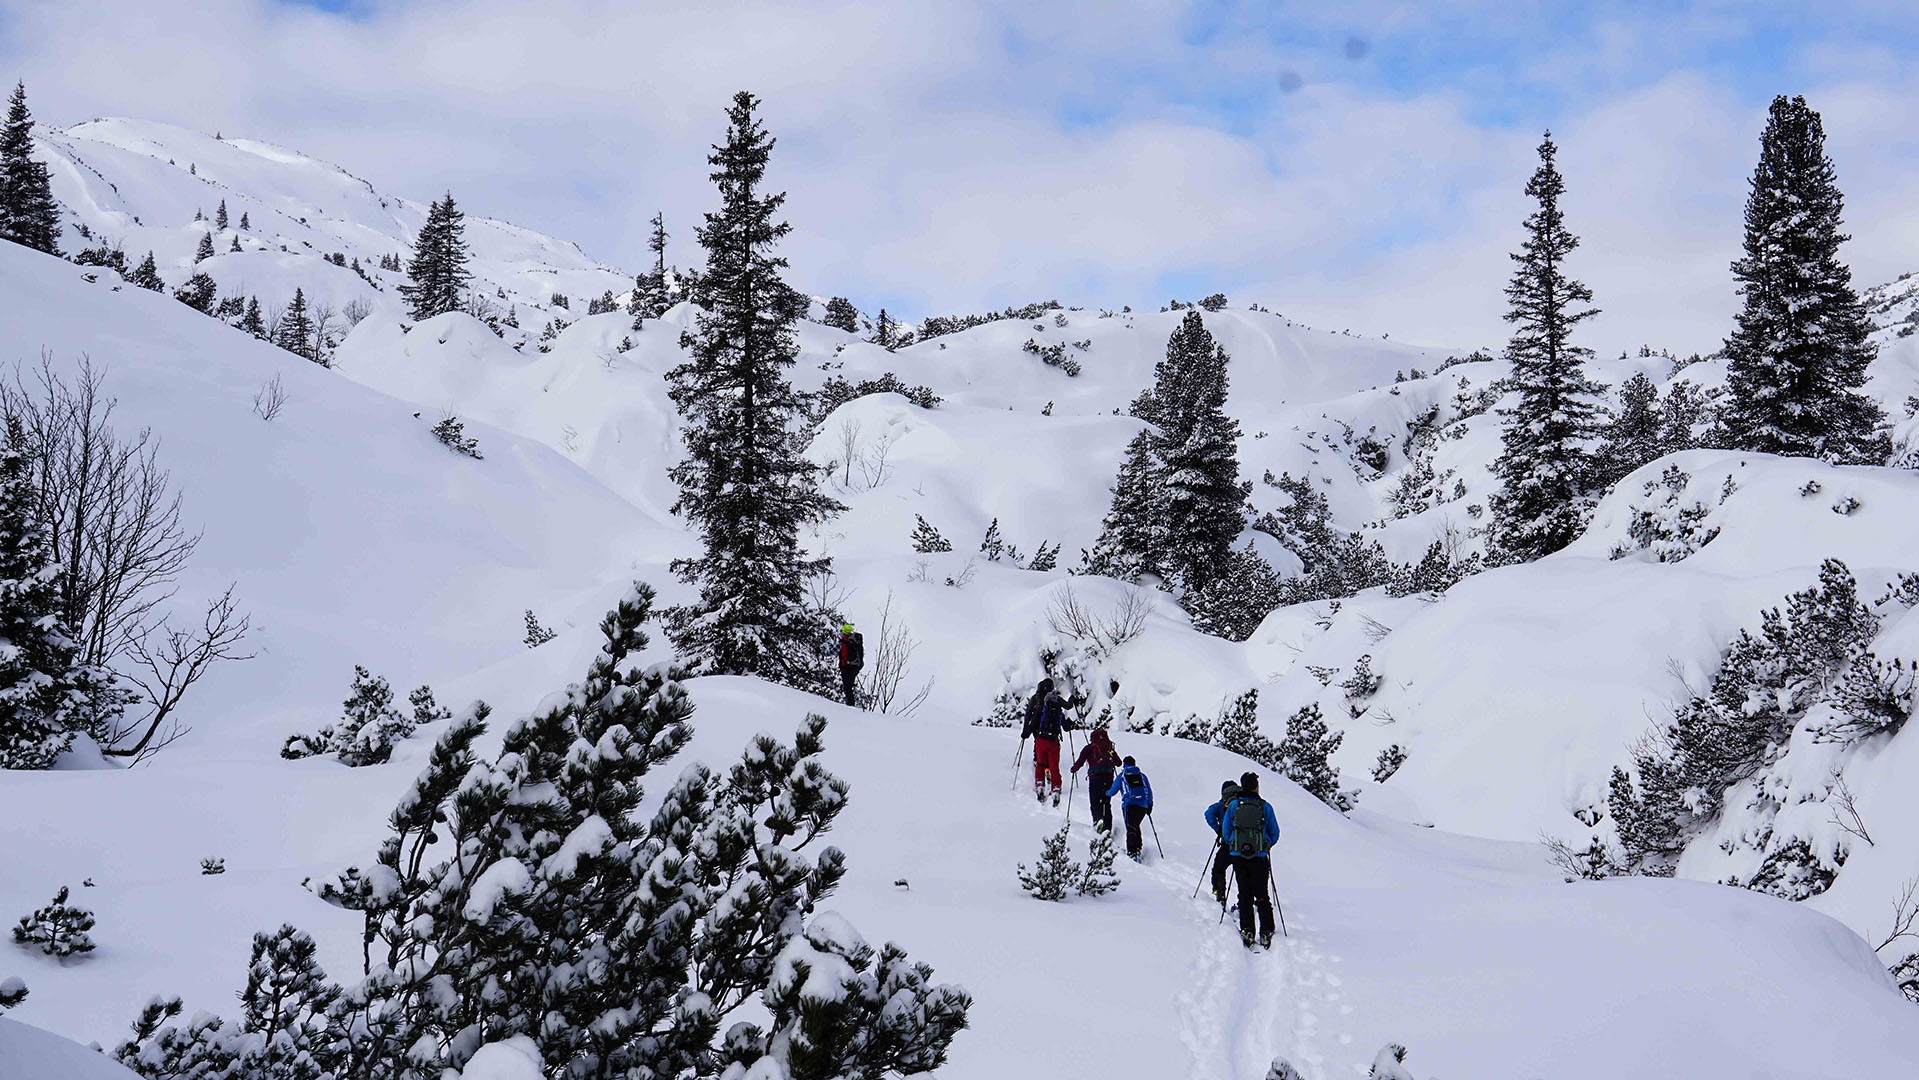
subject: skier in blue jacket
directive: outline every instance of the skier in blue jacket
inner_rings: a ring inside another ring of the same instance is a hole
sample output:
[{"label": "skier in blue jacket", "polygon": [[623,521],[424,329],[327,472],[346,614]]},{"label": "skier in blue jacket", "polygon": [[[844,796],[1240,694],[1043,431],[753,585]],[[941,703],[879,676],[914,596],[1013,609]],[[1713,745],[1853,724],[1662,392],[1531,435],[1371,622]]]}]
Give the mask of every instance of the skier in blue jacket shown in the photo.
[{"label": "skier in blue jacket", "polygon": [[1232,857],[1231,865],[1238,887],[1238,903],[1241,937],[1249,949],[1254,943],[1254,916],[1258,915],[1259,945],[1269,947],[1275,928],[1271,895],[1268,887],[1270,879],[1270,851],[1280,835],[1273,807],[1259,796],[1257,773],[1247,772],[1240,779],[1238,797],[1225,805],[1221,818],[1223,847]]},{"label": "skier in blue jacket", "polygon": [[1135,862],[1140,860],[1143,848],[1141,823],[1152,809],[1153,799],[1150,783],[1131,755],[1123,759],[1121,770],[1115,778],[1107,796],[1121,796],[1126,831],[1127,853]]},{"label": "skier in blue jacket", "polygon": [[1227,892],[1226,877],[1232,863],[1232,857],[1225,844],[1223,821],[1226,807],[1240,796],[1240,787],[1236,781],[1228,780],[1222,783],[1220,799],[1208,807],[1204,814],[1205,821],[1221,840],[1216,846],[1216,856],[1212,864],[1210,878],[1214,900],[1223,907],[1227,904]]}]

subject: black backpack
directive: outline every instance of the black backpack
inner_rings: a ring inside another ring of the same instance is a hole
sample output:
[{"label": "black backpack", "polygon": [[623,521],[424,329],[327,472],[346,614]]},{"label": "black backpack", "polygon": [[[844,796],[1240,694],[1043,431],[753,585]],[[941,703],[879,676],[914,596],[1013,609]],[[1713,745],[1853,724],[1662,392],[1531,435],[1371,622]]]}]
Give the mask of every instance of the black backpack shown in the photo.
[{"label": "black backpack", "polygon": [[1236,799],[1225,811],[1225,850],[1234,857],[1252,857],[1264,855],[1271,849],[1267,841],[1264,802],[1256,797]]},{"label": "black backpack", "polygon": [[856,631],[846,637],[845,646],[845,667],[863,667],[863,636]]}]

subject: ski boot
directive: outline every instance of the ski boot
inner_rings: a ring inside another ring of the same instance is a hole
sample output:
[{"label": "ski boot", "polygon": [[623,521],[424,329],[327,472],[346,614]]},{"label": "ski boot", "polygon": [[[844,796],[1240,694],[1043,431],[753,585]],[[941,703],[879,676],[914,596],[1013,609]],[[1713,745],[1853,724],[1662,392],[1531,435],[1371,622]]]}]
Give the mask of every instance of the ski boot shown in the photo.
[{"label": "ski boot", "polygon": [[1259,943],[1261,949],[1270,949],[1273,938],[1273,934],[1270,930],[1260,934]]},{"label": "ski boot", "polygon": [[1254,951],[1258,945],[1252,932],[1248,931],[1242,930],[1240,934],[1244,947],[1249,951]]}]

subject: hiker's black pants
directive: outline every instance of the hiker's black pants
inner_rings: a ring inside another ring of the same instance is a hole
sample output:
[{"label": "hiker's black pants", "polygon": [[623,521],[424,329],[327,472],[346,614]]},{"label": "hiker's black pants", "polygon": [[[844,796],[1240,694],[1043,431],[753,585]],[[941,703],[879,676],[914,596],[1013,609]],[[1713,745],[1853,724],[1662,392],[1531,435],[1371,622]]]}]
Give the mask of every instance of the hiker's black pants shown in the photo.
[{"label": "hiker's black pants", "polygon": [[1111,832],[1113,828],[1111,797],[1113,774],[1109,772],[1104,775],[1089,769],[1088,776],[1089,805],[1093,822],[1097,826],[1103,824],[1107,831]]},{"label": "hiker's black pants", "polygon": [[1143,848],[1141,825],[1148,812],[1148,807],[1133,805],[1127,805],[1123,807],[1128,855],[1136,859],[1140,856]]},{"label": "hiker's black pants", "polygon": [[1211,884],[1214,895],[1224,905],[1227,892],[1226,878],[1232,863],[1233,859],[1222,843],[1218,848],[1211,870]]},{"label": "hiker's black pants", "polygon": [[841,666],[840,671],[843,690],[844,702],[849,706],[858,706],[856,683],[860,669],[856,667]]},{"label": "hiker's black pants", "polygon": [[1259,933],[1269,938],[1275,931],[1274,915],[1269,888],[1269,859],[1254,857],[1232,859],[1231,865],[1238,887],[1238,904],[1240,928],[1243,935],[1249,936],[1254,933],[1254,914],[1257,909]]}]

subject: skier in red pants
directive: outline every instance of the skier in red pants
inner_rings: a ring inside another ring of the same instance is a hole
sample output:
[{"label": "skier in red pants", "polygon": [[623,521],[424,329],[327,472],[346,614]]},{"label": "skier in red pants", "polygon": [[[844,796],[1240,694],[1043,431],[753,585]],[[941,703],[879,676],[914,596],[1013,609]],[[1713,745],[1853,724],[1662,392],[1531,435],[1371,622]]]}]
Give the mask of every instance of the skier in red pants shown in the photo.
[{"label": "skier in red pants", "polygon": [[1045,678],[1040,683],[1033,698],[1028,703],[1021,735],[1033,739],[1036,800],[1043,801],[1047,798],[1049,787],[1053,805],[1059,805],[1062,780],[1060,761],[1060,740],[1062,731],[1075,727],[1066,711],[1066,703],[1056,692],[1052,678]]}]

